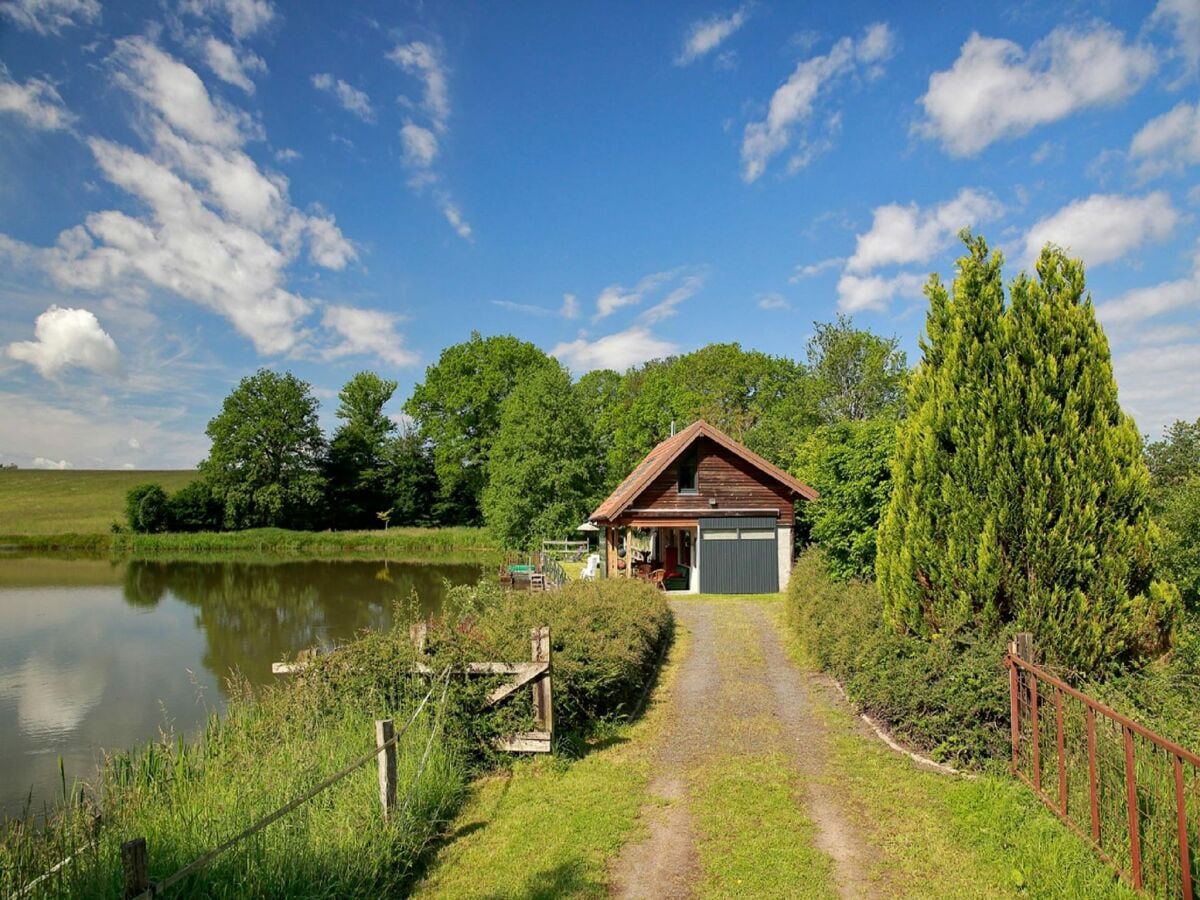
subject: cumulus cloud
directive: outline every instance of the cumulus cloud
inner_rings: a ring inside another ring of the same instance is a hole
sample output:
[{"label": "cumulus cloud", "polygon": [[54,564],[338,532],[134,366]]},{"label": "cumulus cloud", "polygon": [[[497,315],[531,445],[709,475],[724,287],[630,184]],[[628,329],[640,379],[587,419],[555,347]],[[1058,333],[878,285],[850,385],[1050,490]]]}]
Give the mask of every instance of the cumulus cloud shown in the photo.
[{"label": "cumulus cloud", "polygon": [[877,275],[862,276],[846,273],[839,279],[837,286],[838,298],[837,308],[843,312],[852,313],[867,310],[885,312],[895,297],[917,298],[921,296],[925,280],[922,276],[914,273],[902,273],[889,277]]},{"label": "cumulus cloud", "polygon": [[1165,26],[1171,29],[1174,35],[1178,54],[1183,58],[1188,74],[1194,74],[1200,67],[1200,4],[1193,0],[1159,0],[1150,20],[1151,24]]},{"label": "cumulus cloud", "polygon": [[74,468],[74,465],[66,459],[55,460],[39,456],[33,459],[33,467],[38,469],[57,470],[65,470]]},{"label": "cumulus cloud", "polygon": [[1135,419],[1141,431],[1154,435],[1176,419],[1193,420],[1200,417],[1200,366],[1195,365],[1200,356],[1200,343],[1181,342],[1173,344],[1137,348],[1114,354],[1113,366],[1122,405]]},{"label": "cumulus cloud", "polygon": [[1187,166],[1200,163],[1200,103],[1192,104],[1181,102],[1170,111],[1147,122],[1135,135],[1131,142],[1129,153],[1131,158],[1140,161],[1139,173],[1144,179],[1170,172],[1180,172]]},{"label": "cumulus cloud", "polygon": [[16,116],[32,128],[40,130],[59,130],[67,127],[76,119],[66,108],[60,95],[55,87],[45,79],[31,78],[23,83],[15,81],[4,64],[0,61],[0,112]]},{"label": "cumulus cloud", "polygon": [[323,325],[340,337],[340,341],[325,351],[325,359],[335,359],[345,356],[371,355],[398,367],[409,367],[420,363],[416,353],[404,346],[404,336],[397,330],[402,318],[390,313],[347,306],[331,305],[325,308],[323,316]]},{"label": "cumulus cloud", "polygon": [[88,310],[76,308],[63,308],[53,305],[35,320],[35,340],[11,343],[6,350],[11,358],[30,364],[45,378],[54,378],[70,367],[84,368],[101,374],[116,376],[121,373],[121,355],[113,339],[101,326],[94,314]]},{"label": "cumulus cloud", "polygon": [[727,16],[714,15],[695,21],[688,27],[683,46],[675,58],[675,65],[686,66],[713,51],[742,27],[749,17],[750,9],[749,4],[744,4]]},{"label": "cumulus cloud", "polygon": [[43,35],[59,35],[64,28],[80,24],[97,22],[101,15],[101,6],[98,0],[6,0],[0,3],[0,15],[8,19],[19,28]]},{"label": "cumulus cloud", "polygon": [[1131,290],[1110,301],[1100,304],[1097,308],[1097,315],[1106,326],[1127,326],[1160,315],[1183,309],[1200,310],[1200,249],[1193,258],[1191,271],[1188,277]]},{"label": "cumulus cloud", "polygon": [[1123,34],[1103,22],[1085,28],[1059,27],[1027,51],[1012,41],[971,34],[951,69],[932,74],[926,94],[919,98],[926,118],[916,126],[919,133],[939,141],[952,156],[972,156],[999,139],[1020,136],[1041,125],[1060,120],[1088,107],[1116,104],[1139,90],[1156,68],[1155,55],[1150,47],[1126,43]]},{"label": "cumulus cloud", "polygon": [[420,41],[398,44],[386,56],[408,74],[418,79],[423,85],[423,107],[437,131],[444,131],[450,115],[450,107],[447,71],[438,51],[433,45]]},{"label": "cumulus cloud", "polygon": [[141,285],[158,287],[199,304],[227,318],[263,354],[289,353],[309,337],[303,323],[315,304],[286,288],[286,271],[308,244],[309,258],[317,265],[340,270],[357,255],[329,215],[307,215],[290,205],[285,177],[261,170],[240,147],[251,135],[242,113],[214,102],[194,72],[141,37],[117,42],[115,81],[140,100],[139,123],[149,145],[145,153],[98,137],[87,141],[102,176],[145,208],[142,215],[113,209],[90,214],[82,224],[62,232],[53,248],[34,248],[3,236],[0,250],[15,262],[41,265],[61,287],[94,292],[124,290]]},{"label": "cumulus cloud", "polygon": [[239,51],[230,45],[209,35],[204,41],[202,47],[206,63],[218,78],[241,89],[250,94],[255,93],[255,86],[250,75],[266,73],[267,69],[265,61],[255,53],[247,50]]},{"label": "cumulus cloud", "polygon": [[573,341],[560,343],[551,350],[551,355],[563,362],[574,374],[581,374],[597,369],[611,369],[622,371],[652,359],[670,356],[678,351],[678,345],[655,336],[650,329],[642,325],[635,325],[625,330],[593,340],[581,337]]},{"label": "cumulus cloud", "polygon": [[1057,244],[1090,267],[1117,260],[1148,241],[1161,241],[1170,236],[1180,218],[1166,193],[1159,191],[1141,197],[1097,194],[1069,204],[1051,215],[1036,222],[1026,235],[1024,259],[1027,265],[1036,260],[1046,242]]},{"label": "cumulus cloud", "polygon": [[180,7],[181,11],[207,18],[216,18],[227,22],[233,36],[240,41],[253,36],[272,22],[276,15],[275,6],[268,0],[182,0]]},{"label": "cumulus cloud", "polygon": [[353,114],[365,122],[375,122],[375,113],[367,94],[341,79],[335,79],[330,73],[320,73],[312,76],[312,83],[315,88],[334,96],[343,109]]},{"label": "cumulus cloud", "polygon": [[998,217],[1004,210],[1002,204],[989,192],[966,188],[951,200],[923,209],[916,205],[887,204],[874,209],[872,227],[864,234],[857,235],[855,251],[846,264],[846,271],[860,274],[887,265],[926,262],[949,245],[960,230]]},{"label": "cumulus cloud", "polygon": [[[744,180],[751,183],[761,177],[771,159],[792,145],[797,127],[812,119],[818,99],[838,80],[858,70],[870,75],[878,73],[882,64],[894,54],[895,42],[893,31],[885,23],[875,23],[867,28],[857,42],[847,36],[838,41],[826,55],[819,55],[800,62],[789,77],[772,95],[765,120],[748,123],[744,131],[741,152]],[[793,171],[808,163],[815,150],[802,137],[791,167]],[[836,117],[831,120],[835,126],[838,121]],[[816,147],[825,146],[818,140]]]}]

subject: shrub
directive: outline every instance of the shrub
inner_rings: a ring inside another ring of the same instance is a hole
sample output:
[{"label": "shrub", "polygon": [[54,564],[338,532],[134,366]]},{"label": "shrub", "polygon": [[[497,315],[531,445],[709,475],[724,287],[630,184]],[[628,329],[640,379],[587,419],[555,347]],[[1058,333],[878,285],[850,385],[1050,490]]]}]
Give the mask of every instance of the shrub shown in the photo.
[{"label": "shrub", "polygon": [[131,530],[138,533],[159,533],[169,531],[171,526],[171,511],[168,496],[160,484],[148,483],[133,487],[126,495],[126,517]]},{"label": "shrub", "polygon": [[224,517],[224,507],[219,497],[215,496],[209,483],[201,478],[186,485],[170,497],[170,511],[173,530],[183,532],[218,531],[222,528]]},{"label": "shrub", "polygon": [[799,557],[790,580],[786,603],[789,623],[811,662],[839,679],[853,703],[886,724],[891,731],[940,760],[976,766],[1007,753],[1008,704],[1007,677],[1003,664],[1004,641],[998,633],[960,632],[953,640],[930,640],[896,633],[884,619],[882,598],[874,585],[856,581],[840,584],[828,578],[824,553],[812,548]]}]

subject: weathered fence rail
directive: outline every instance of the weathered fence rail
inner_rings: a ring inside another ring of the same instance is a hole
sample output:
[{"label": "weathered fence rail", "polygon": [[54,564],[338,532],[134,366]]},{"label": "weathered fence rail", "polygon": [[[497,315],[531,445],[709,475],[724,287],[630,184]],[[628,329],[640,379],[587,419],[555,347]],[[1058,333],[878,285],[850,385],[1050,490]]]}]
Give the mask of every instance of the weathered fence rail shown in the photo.
[{"label": "weathered fence rail", "polygon": [[1035,664],[1027,634],[1012,643],[1005,660],[1009,670],[1012,760],[1010,770],[1139,891],[1194,900],[1200,849],[1200,757],[1073,687]]}]

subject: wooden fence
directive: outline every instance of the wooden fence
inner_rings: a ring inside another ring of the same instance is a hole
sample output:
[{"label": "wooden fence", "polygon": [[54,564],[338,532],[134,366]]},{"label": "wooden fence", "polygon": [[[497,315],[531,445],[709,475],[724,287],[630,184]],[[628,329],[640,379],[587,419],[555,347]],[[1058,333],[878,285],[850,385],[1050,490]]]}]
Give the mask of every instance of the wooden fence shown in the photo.
[{"label": "wooden fence", "polygon": [[1012,772],[1070,827],[1083,838],[1137,890],[1193,900],[1198,876],[1197,855],[1200,850],[1200,756],[1166,739],[1065,683],[1034,664],[1031,637],[1023,633],[1011,644],[1006,659],[1010,680]]}]

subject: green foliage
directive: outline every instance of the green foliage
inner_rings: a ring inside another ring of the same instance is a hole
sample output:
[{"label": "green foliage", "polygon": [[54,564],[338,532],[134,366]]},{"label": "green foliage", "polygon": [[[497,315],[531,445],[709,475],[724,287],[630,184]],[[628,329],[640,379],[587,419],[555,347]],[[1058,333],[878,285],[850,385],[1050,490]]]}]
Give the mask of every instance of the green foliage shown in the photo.
[{"label": "green foliage", "polygon": [[302,527],[315,521],[323,498],[324,482],[320,468],[326,445],[317,418],[317,404],[309,385],[289,373],[281,375],[262,368],[256,373],[243,379],[223,402],[222,411],[208,423],[206,432],[212,441],[209,457],[200,465],[202,476],[225,506],[225,526],[236,529],[267,526]]},{"label": "green foliage", "polygon": [[444,349],[437,363],[427,368],[424,382],[418,384],[404,408],[417,424],[421,438],[431,444],[445,523],[450,524],[479,524],[481,504],[492,443],[499,430],[501,405],[513,388],[537,370],[559,365],[533,344],[511,336],[482,337],[474,331],[469,340]]},{"label": "green foliage", "polygon": [[824,424],[866,420],[882,415],[897,415],[903,411],[905,378],[907,373],[906,355],[898,347],[898,338],[884,338],[854,327],[850,317],[839,314],[834,323],[814,323],[815,334],[807,344],[807,357],[816,397],[816,407]]},{"label": "green foliage", "polygon": [[789,359],[741,349],[738,344],[711,344],[686,355],[651,362],[624,374],[612,413],[613,441],[607,459],[607,475],[610,486],[625,476],[653,446],[669,436],[672,421],[679,429],[701,418],[783,467],[788,464],[803,433],[816,424],[816,417],[806,392],[807,377],[803,367]]},{"label": "green foliage", "polygon": [[138,533],[161,533],[171,529],[171,507],[167,494],[161,485],[154,483],[137,485],[128,492],[126,500],[126,519],[131,530]]},{"label": "green foliage", "polygon": [[436,511],[437,479],[432,457],[428,447],[415,431],[405,430],[384,444],[383,468],[386,472],[387,496],[392,511],[391,524],[403,526],[428,526],[437,524]]},{"label": "green foliage", "polygon": [[1158,441],[1149,443],[1146,448],[1146,458],[1152,479],[1157,487],[1165,487],[1183,482],[1196,475],[1200,475],[1200,418],[1193,423],[1178,420],[1166,429],[1163,438]]},{"label": "green foliage", "polygon": [[1167,429],[1162,440],[1147,445],[1146,456],[1153,483],[1153,505],[1156,521],[1161,530],[1162,540],[1159,555],[1159,572],[1179,588],[1184,604],[1193,616],[1200,616],[1200,418],[1194,424],[1179,420]]},{"label": "green foliage", "polygon": [[1163,646],[1178,598],[1174,588],[1151,580],[1155,529],[1149,517],[1149,481],[1136,428],[1118,405],[1107,342],[1085,291],[1082,264],[1050,246],[1040,255],[1036,280],[1020,275],[1011,286],[1011,304],[1006,310],[1000,254],[990,254],[983,239],[964,235],[969,253],[960,259],[952,296],[934,275],[926,289],[930,304],[922,362],[909,381],[909,417],[900,428],[893,466],[893,492],[880,529],[877,567],[890,621],[926,638],[977,628],[989,633],[1008,623],[1033,633],[1048,660],[1087,671],[1104,670]]},{"label": "green foliage", "polygon": [[203,480],[198,480],[189,483],[173,494],[170,499],[171,530],[182,532],[219,531],[222,527],[224,522],[224,509],[220,498],[214,495],[210,484]]},{"label": "green foliage", "polygon": [[485,522],[507,547],[532,547],[541,539],[567,536],[586,517],[597,498],[598,468],[593,440],[594,431],[585,408],[564,369],[554,365],[531,373],[513,391],[502,405],[499,430],[492,447],[488,465],[488,481],[482,497]]},{"label": "green foliage", "polygon": [[834,425],[821,426],[812,432],[800,448],[795,469],[796,475],[821,492],[819,500],[801,505],[800,514],[808,522],[810,539],[821,545],[831,574],[838,579],[874,577],[878,525],[889,498],[891,487],[890,461],[895,445],[896,422],[889,418],[864,421],[846,420]]},{"label": "green foliage", "polygon": [[838,678],[852,700],[902,738],[929,752],[935,759],[976,766],[1006,754],[1009,707],[1006,672],[1003,666],[1005,641],[998,633],[981,630],[960,630],[955,636],[929,640],[896,632],[884,619],[884,603],[875,585],[863,582],[835,583],[828,577],[823,552],[812,548],[799,558],[791,576],[786,600],[788,620],[810,662]]},{"label": "green foliage", "polygon": [[371,372],[359,372],[348,381],[339,394],[340,403],[336,416],[343,421],[330,442],[326,468],[327,492],[330,523],[337,528],[369,528],[379,526],[377,514],[392,507],[393,488],[388,467],[389,441],[397,426],[382,411],[391,398],[398,382],[383,379]]}]

